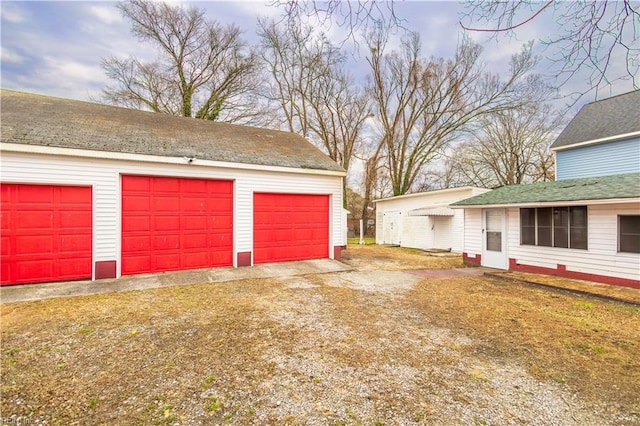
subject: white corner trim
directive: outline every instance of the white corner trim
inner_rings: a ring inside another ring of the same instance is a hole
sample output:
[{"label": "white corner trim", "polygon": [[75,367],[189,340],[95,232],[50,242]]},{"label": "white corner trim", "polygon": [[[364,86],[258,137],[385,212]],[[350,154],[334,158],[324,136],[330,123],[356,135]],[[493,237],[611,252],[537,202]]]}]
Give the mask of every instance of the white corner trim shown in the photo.
[{"label": "white corner trim", "polygon": [[552,151],[560,151],[572,148],[588,145],[596,144],[600,143],[626,139],[634,137],[640,137],[640,131],[635,131],[637,132],[632,132],[603,138],[585,141],[568,145],[564,145],[559,147],[551,148]]},{"label": "white corner trim", "polygon": [[347,172],[297,168],[241,163],[226,162],[183,157],[168,157],[140,154],[91,150],[45,146],[9,143],[3,142],[0,146],[0,151],[37,154],[66,156],[84,158],[92,158],[155,163],[190,165],[194,165],[220,168],[277,172],[332,176],[345,177]]}]

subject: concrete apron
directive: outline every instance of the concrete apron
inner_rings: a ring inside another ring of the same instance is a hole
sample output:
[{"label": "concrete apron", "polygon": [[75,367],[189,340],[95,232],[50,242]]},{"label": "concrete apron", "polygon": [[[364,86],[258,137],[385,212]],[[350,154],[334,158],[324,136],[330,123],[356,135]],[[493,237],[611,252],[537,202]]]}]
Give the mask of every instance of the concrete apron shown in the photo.
[{"label": "concrete apron", "polygon": [[140,290],[180,285],[233,281],[237,280],[295,276],[347,271],[352,270],[346,264],[330,259],[311,260],[261,264],[256,266],[236,268],[228,267],[125,276],[115,279],[105,279],[94,281],[87,280],[38,284],[26,284],[0,287],[0,303],[7,303],[38,300],[51,298],[98,294],[123,291]]}]

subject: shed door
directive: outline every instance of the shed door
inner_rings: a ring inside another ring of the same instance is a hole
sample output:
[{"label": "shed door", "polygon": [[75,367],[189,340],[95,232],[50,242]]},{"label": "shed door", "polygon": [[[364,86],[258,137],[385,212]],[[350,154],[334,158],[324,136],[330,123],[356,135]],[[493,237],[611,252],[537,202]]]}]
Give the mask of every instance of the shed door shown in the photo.
[{"label": "shed door", "polygon": [[286,261],[325,258],[329,257],[329,195],[323,195],[258,193],[254,193],[254,263]]},{"label": "shed door", "polygon": [[1,208],[1,250],[0,263],[1,267],[0,280],[1,284],[14,284],[87,279],[92,278],[92,187],[16,184],[0,184]]},{"label": "shed door", "polygon": [[401,243],[401,234],[400,230],[401,222],[401,212],[397,211],[390,211],[388,212],[384,212],[383,219],[383,244],[397,245]]},{"label": "shed door", "polygon": [[122,176],[122,274],[131,274],[212,267],[232,265],[233,241],[233,181],[144,176]]}]

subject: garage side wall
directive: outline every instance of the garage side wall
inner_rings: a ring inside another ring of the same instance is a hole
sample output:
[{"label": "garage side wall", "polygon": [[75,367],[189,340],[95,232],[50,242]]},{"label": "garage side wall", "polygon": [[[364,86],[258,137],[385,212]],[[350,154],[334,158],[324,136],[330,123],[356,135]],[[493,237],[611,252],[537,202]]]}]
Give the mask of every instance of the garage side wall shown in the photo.
[{"label": "garage side wall", "polygon": [[246,261],[253,249],[253,192],[326,194],[330,196],[330,232],[328,257],[334,258],[334,247],[345,245],[343,229],[346,225],[343,221],[342,177],[338,176],[273,171],[249,170],[200,166],[196,163],[184,165],[113,160],[10,152],[3,151],[0,160],[2,182],[42,184],[77,185],[91,185],[93,189],[94,210],[93,215],[93,245],[94,279],[97,271],[99,275],[120,275],[121,227],[120,175],[141,175],[187,177],[230,180],[234,181],[234,267],[241,256]]}]

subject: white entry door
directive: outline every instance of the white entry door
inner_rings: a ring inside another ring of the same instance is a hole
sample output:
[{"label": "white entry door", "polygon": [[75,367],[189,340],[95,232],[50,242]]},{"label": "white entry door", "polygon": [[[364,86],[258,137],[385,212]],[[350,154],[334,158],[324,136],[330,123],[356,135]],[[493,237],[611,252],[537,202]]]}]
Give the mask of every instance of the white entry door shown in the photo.
[{"label": "white entry door", "polygon": [[383,218],[383,244],[399,245],[401,241],[400,235],[401,235],[400,229],[401,223],[401,212],[397,211],[392,211],[388,212],[385,212]]},{"label": "white entry door", "polygon": [[489,209],[483,211],[483,250],[481,262],[482,266],[506,270],[508,269],[506,226],[506,218],[504,209]]}]

